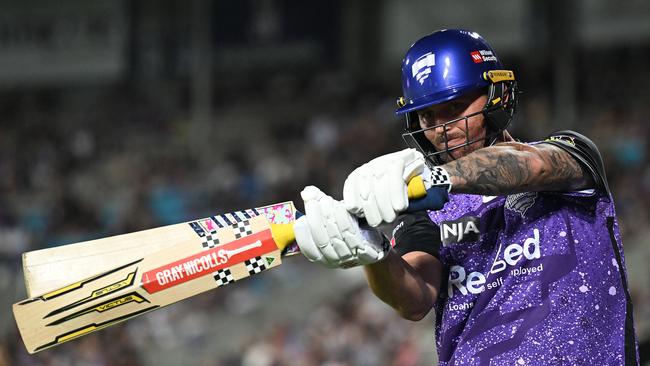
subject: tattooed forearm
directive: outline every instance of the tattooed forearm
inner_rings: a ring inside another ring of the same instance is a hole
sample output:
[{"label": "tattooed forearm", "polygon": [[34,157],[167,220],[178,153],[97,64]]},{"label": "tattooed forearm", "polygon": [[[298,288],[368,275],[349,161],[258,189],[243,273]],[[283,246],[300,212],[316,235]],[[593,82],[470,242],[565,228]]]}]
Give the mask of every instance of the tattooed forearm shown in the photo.
[{"label": "tattooed forearm", "polygon": [[549,144],[540,144],[532,146],[513,142],[509,142],[481,149],[444,165],[452,180],[454,192],[488,195],[499,195],[533,191],[561,191],[578,190],[593,187],[594,183],[591,175],[584,171],[575,159],[562,149]]}]

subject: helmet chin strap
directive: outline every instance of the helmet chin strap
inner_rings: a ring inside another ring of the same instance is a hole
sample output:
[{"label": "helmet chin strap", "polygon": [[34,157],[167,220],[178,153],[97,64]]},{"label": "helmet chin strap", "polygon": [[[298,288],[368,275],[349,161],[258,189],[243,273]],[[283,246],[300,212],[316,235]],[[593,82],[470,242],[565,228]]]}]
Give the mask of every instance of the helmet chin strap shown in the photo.
[{"label": "helmet chin strap", "polygon": [[[505,134],[506,130],[503,130],[498,133],[496,133],[489,143],[487,143],[483,146],[485,147],[492,146],[497,143],[501,142],[505,142],[506,140]],[[487,138],[483,141],[487,141],[488,140]]]}]

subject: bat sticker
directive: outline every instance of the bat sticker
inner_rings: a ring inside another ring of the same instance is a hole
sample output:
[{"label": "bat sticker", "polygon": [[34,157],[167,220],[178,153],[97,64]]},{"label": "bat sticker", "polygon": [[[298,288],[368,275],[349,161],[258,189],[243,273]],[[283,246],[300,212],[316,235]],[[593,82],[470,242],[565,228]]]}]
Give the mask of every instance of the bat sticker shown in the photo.
[{"label": "bat sticker", "polygon": [[211,274],[219,270],[244,261],[254,256],[260,256],[278,249],[269,229],[260,232],[193,255],[146,272],[142,276],[142,286],[148,293],[152,294],[181,284],[196,278]]}]

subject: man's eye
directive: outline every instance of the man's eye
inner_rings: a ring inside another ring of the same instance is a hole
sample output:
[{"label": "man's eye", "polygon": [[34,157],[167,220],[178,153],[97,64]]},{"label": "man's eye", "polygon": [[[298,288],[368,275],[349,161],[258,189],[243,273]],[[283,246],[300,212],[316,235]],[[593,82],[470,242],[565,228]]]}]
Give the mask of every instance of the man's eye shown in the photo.
[{"label": "man's eye", "polygon": [[456,112],[460,111],[462,107],[460,103],[451,103],[449,107],[450,112]]}]

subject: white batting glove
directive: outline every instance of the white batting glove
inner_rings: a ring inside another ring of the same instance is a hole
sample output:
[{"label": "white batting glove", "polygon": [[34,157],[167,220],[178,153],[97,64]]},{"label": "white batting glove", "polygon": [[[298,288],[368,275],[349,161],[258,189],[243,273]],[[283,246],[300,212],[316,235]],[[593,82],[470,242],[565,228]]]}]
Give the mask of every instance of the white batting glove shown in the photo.
[{"label": "white batting glove", "polygon": [[369,225],[375,227],[383,221],[389,223],[395,220],[398,214],[408,208],[407,184],[414,176],[422,174],[425,164],[425,159],[420,151],[411,148],[378,157],[356,169],[346,179],[343,192],[344,201],[349,212],[359,217],[365,217]]},{"label": "white batting glove", "polygon": [[318,262],[330,268],[346,268],[374,263],[384,259],[391,249],[390,243],[378,230],[368,227],[363,228],[359,226],[357,219],[347,211],[343,203],[332,198],[313,186],[308,186],[301,193],[304,203],[306,215],[298,219],[294,225],[296,241],[302,253],[312,262]]}]

